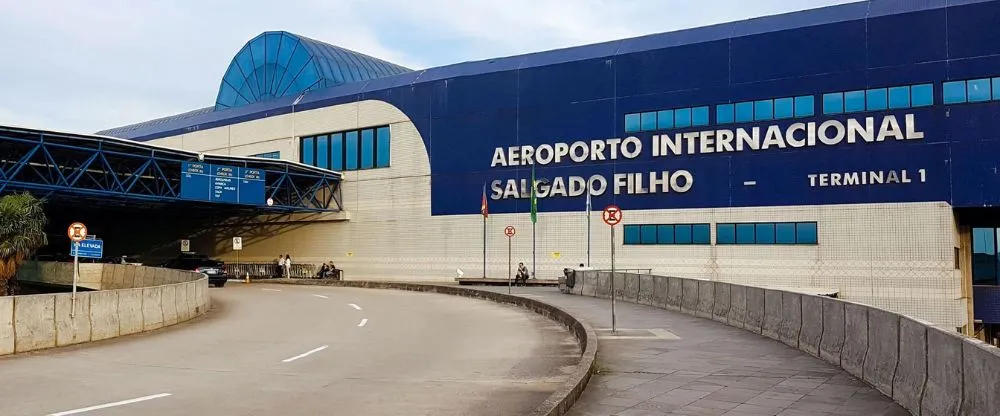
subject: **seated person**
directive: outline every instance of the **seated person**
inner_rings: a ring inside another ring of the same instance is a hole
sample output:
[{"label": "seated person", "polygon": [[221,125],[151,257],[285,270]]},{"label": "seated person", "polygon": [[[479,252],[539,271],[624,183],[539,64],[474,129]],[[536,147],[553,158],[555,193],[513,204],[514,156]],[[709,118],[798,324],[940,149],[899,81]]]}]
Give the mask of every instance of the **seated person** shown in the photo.
[{"label": "seated person", "polygon": [[523,262],[519,262],[517,273],[515,279],[515,284],[522,284],[526,283],[526,282],[529,277],[529,273],[526,267]]}]

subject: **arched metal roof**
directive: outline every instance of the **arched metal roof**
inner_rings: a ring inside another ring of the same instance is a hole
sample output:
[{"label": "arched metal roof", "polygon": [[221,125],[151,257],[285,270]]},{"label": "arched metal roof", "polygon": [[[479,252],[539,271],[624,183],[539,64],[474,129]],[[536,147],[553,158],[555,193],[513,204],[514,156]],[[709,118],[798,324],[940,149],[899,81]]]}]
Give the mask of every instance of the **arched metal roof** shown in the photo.
[{"label": "arched metal roof", "polygon": [[262,33],[246,43],[232,60],[221,82],[215,106],[216,110],[231,108],[279,97],[294,96],[306,91],[401,74],[412,71],[410,69],[353,51],[283,31],[271,31]]}]

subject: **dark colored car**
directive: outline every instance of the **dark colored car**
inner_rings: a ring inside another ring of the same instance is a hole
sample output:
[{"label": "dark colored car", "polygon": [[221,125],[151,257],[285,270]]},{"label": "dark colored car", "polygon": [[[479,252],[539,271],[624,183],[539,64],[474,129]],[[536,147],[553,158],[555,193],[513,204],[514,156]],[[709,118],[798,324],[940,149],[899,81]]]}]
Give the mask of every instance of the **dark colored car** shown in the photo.
[{"label": "dark colored car", "polygon": [[218,287],[224,287],[228,279],[225,273],[223,261],[213,259],[206,255],[188,252],[184,252],[179,256],[164,263],[160,267],[192,271],[206,274],[211,285]]}]

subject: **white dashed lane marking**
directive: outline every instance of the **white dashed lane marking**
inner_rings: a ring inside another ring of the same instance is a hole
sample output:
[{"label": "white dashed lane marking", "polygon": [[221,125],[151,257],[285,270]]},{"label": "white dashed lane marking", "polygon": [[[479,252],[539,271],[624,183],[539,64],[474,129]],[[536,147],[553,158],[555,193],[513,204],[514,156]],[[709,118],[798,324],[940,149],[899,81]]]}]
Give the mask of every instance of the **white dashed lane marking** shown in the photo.
[{"label": "white dashed lane marking", "polygon": [[348,305],[357,310],[362,310],[362,308],[356,304],[352,303],[351,303]]},{"label": "white dashed lane marking", "polygon": [[363,318],[358,325],[358,327],[363,327],[367,324],[368,320],[367,318]]},{"label": "white dashed lane marking", "polygon": [[320,351],[324,350],[328,348],[328,345],[324,345],[322,346],[314,349],[302,354],[283,360],[283,362],[291,362],[307,356]]}]

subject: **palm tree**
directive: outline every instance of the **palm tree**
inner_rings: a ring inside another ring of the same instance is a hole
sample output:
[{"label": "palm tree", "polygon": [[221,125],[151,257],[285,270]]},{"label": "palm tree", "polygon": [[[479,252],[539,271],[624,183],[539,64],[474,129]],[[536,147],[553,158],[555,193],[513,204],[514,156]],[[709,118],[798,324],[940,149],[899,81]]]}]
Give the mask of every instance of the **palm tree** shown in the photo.
[{"label": "palm tree", "polygon": [[12,294],[9,288],[16,285],[16,275],[19,268],[38,248],[47,245],[47,237],[44,231],[47,219],[43,209],[43,201],[36,198],[28,193],[5,195],[0,200],[0,296],[6,296]]}]

